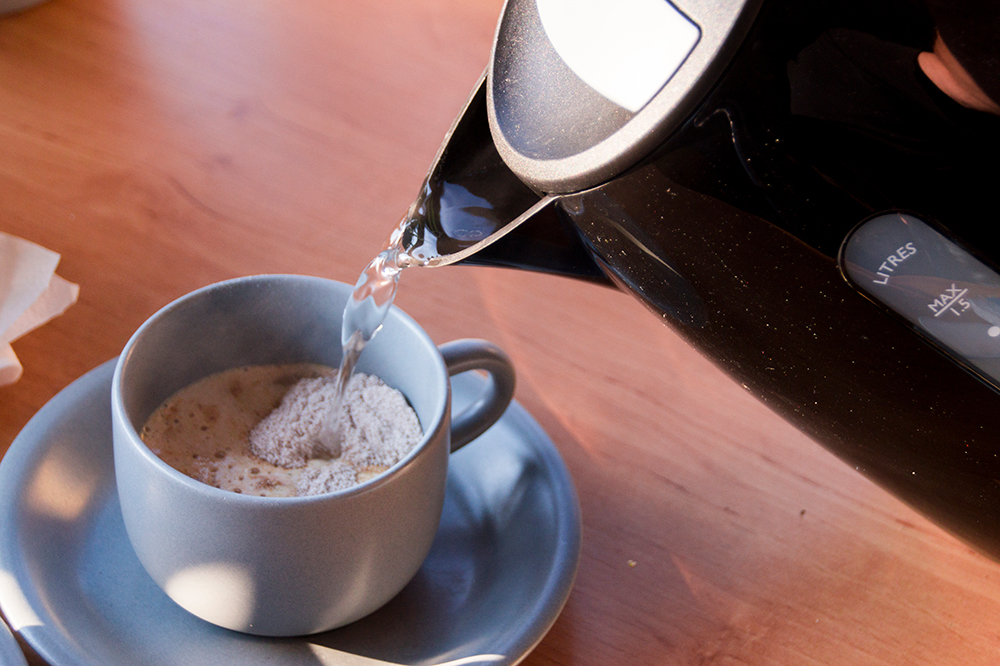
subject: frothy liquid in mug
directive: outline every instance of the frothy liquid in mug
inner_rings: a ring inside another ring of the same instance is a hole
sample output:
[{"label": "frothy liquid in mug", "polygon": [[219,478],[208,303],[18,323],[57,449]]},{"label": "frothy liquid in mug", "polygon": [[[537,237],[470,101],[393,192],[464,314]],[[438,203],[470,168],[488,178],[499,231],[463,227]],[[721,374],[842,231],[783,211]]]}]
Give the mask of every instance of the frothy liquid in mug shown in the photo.
[{"label": "frothy liquid in mug", "polygon": [[305,455],[332,394],[334,369],[318,364],[243,366],[211,375],[181,389],[167,400],[149,418],[140,433],[147,446],[165,462],[186,475],[218,488],[239,493],[277,497],[312,495],[346,489],[381,474],[403,458],[421,439],[422,433],[418,419],[402,395],[374,376],[355,374],[345,392],[344,437],[341,455],[336,459],[322,459]]}]

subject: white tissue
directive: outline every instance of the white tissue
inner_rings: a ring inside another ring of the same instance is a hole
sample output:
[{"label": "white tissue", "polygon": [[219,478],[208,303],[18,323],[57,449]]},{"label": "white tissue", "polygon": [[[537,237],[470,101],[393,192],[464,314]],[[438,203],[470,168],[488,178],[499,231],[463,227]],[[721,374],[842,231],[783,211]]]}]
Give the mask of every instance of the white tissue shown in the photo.
[{"label": "white tissue", "polygon": [[78,299],[79,286],[54,274],[60,258],[59,254],[28,241],[0,232],[0,386],[18,381],[22,373],[22,367],[10,344],[23,335],[61,314]]}]

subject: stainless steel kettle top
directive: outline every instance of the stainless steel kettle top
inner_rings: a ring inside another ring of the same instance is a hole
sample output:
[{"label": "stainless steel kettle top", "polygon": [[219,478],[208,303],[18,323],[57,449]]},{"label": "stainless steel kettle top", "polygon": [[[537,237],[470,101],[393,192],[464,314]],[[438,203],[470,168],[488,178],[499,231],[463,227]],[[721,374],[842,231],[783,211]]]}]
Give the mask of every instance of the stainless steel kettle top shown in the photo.
[{"label": "stainless steel kettle top", "polygon": [[760,0],[688,0],[673,4],[660,0],[574,0],[508,0],[499,23],[489,73],[487,104],[493,138],[504,161],[523,181],[543,192],[558,193],[578,191],[610,179],[646,155],[690,113],[729,62],[760,5]]},{"label": "stainless steel kettle top", "polygon": [[[537,191],[562,194],[579,191],[606,182],[647,156],[685,120],[720,78],[745,40],[764,0],[614,0],[507,0],[497,30],[486,93],[490,127],[496,147],[509,169]],[[987,0],[930,0],[926,3],[894,0],[864,4],[846,2],[844,11],[828,27],[853,28],[866,13],[876,22],[883,15],[897,16],[900,26],[911,26],[930,10],[935,27],[951,44],[944,61],[962,62],[960,77],[971,72],[972,87],[984,86],[1000,97],[1000,56],[995,35],[1000,28],[1000,10]],[[930,73],[938,86],[967,106],[967,96]],[[786,28],[791,34],[801,30],[793,8]],[[770,36],[794,44],[796,34]],[[1000,107],[984,93],[981,98],[997,112]],[[945,79],[952,74],[939,66]]]}]

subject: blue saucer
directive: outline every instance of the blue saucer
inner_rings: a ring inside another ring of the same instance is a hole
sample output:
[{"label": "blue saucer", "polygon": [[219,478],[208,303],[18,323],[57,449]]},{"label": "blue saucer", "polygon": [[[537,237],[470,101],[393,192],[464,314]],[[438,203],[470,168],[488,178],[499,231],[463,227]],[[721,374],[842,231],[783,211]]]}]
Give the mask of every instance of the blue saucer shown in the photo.
[{"label": "blue saucer", "polygon": [[[389,664],[509,665],[518,663],[543,638],[567,600],[580,557],[581,534],[579,504],[570,475],[550,439],[529,414],[515,401],[495,427],[451,457],[443,518],[431,552],[417,576],[397,597],[377,612],[347,627],[309,637],[280,639],[254,637],[222,629],[198,619],[174,604],[149,578],[132,552],[121,518],[113,472],[109,393],[114,362],[108,362],[80,378],[53,398],[18,435],[0,465],[0,607],[16,632],[53,666],[181,666],[233,664],[375,666]],[[472,400],[485,380],[473,372],[451,378],[456,411]]]}]

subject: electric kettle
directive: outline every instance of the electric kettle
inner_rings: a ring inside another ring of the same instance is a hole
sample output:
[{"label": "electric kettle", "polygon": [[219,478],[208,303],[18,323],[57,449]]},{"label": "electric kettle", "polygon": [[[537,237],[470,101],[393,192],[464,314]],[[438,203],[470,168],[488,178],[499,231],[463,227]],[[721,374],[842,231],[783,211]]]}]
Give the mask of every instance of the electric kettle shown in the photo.
[{"label": "electric kettle", "polygon": [[1000,559],[1000,255],[994,197],[1000,177],[1000,117],[963,107],[938,89],[918,67],[918,53],[929,50],[940,26],[923,2],[893,0],[508,0],[500,18],[490,65],[446,138],[411,214],[424,218],[422,233],[435,238],[437,252],[451,260],[549,271],[619,286],[630,292],[760,400],[847,462],[990,557]]}]

